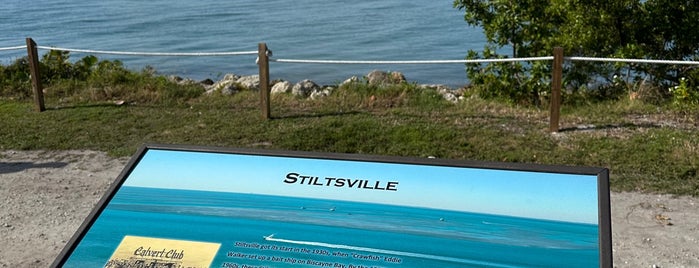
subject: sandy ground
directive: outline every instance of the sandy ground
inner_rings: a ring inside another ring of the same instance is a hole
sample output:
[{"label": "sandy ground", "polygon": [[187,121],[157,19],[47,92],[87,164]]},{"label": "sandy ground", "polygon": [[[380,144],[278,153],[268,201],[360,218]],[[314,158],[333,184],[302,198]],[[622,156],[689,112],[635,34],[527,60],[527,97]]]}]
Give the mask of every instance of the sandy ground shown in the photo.
[{"label": "sandy ground", "polygon": [[[46,267],[50,265],[128,161],[128,158],[112,158],[101,152],[87,151],[0,151],[0,267]],[[699,198],[633,193],[611,193],[614,267],[699,267]]]}]

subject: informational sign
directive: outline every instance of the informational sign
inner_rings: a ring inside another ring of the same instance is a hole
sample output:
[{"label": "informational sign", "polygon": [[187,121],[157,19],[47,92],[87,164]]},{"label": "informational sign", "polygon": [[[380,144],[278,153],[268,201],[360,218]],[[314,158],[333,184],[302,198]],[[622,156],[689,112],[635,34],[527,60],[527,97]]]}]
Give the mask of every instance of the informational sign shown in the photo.
[{"label": "informational sign", "polygon": [[218,267],[245,268],[280,267],[335,267],[356,268],[379,267],[612,267],[608,175],[608,170],[601,168],[550,166],[356,155],[159,145],[149,145],[141,148],[54,263],[54,267]]}]

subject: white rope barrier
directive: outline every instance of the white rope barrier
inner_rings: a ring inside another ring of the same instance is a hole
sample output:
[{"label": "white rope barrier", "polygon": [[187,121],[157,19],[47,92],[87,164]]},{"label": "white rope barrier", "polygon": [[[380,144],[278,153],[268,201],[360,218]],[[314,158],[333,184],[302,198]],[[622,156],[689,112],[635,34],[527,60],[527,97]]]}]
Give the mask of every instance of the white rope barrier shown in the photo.
[{"label": "white rope barrier", "polygon": [[22,46],[6,47],[4,47],[0,48],[0,51],[18,50],[22,49],[26,49],[26,45],[24,45]]},{"label": "white rope barrier", "polygon": [[[270,58],[269,62],[290,63],[315,64],[454,64],[481,63],[504,62],[529,61],[534,61],[553,60],[554,56],[544,56],[542,57],[506,58],[494,59],[453,60],[418,60],[396,61],[364,60],[313,60],[291,59],[276,59]],[[610,62],[642,63],[661,64],[674,64],[695,65],[699,65],[699,62],[695,61],[663,60],[634,59],[622,58],[607,58],[585,57],[564,57],[565,60],[576,61],[587,61]]]},{"label": "white rope barrier", "polygon": [[312,60],[290,59],[269,59],[270,62],[289,63],[321,64],[450,64],[459,63],[459,64],[472,63],[507,62],[524,61],[553,60],[553,56],[548,56],[544,57],[514,58],[490,59],[460,60],[418,60],[396,61],[391,61],[357,60],[356,61],[350,60]]},{"label": "white rope barrier", "polygon": [[[544,56],[542,57],[508,58],[488,59],[458,60],[314,60],[292,59],[278,59],[270,58],[269,62],[288,63],[313,64],[458,64],[481,63],[506,62],[533,61],[553,60],[554,56]],[[80,49],[66,48],[47,46],[37,46],[38,49],[67,51],[72,52],[99,54],[126,55],[137,56],[228,56],[251,55],[256,55],[258,51],[218,52],[183,52],[179,53],[157,52],[143,52],[111,51]],[[635,59],[621,58],[612,58],[580,57],[574,56],[572,57],[564,57],[565,60],[576,61],[618,62],[633,63],[667,64],[690,65],[699,65],[699,61],[663,60]],[[26,49],[26,45],[21,46],[5,47],[0,47],[0,51],[4,51]]]},{"label": "white rope barrier", "polygon": [[114,51],[91,50],[83,49],[77,49],[65,48],[46,46],[36,46],[40,49],[51,50],[56,50],[74,52],[97,54],[127,55],[136,56],[228,56],[249,55],[253,55],[259,53],[256,51],[225,52],[204,52],[182,53],[151,52],[136,52]]},{"label": "white rope barrier", "polygon": [[656,60],[638,59],[616,58],[605,58],[583,57],[564,57],[564,59],[574,61],[587,61],[610,62],[617,62],[636,63],[640,63],[663,64],[676,64],[695,65],[699,65],[699,62],[695,61],[689,61],[667,60]]}]

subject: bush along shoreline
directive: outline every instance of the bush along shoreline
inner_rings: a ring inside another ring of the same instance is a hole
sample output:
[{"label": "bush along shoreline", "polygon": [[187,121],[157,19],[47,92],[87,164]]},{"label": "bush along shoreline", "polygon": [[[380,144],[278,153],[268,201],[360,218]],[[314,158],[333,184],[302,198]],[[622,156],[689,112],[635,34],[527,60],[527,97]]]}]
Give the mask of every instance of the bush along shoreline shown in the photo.
[{"label": "bush along shoreline", "polygon": [[[218,81],[207,79],[200,81],[172,75],[159,75],[154,68],[148,66],[140,71],[128,70],[120,60],[99,60],[94,55],[86,56],[76,61],[71,61],[69,52],[52,50],[43,55],[39,63],[42,84],[47,98],[57,98],[61,102],[79,102],[125,100],[132,102],[148,103],[157,102],[181,102],[204,95],[220,94],[231,95],[244,90],[259,91],[260,84],[259,75],[241,75],[230,73],[225,75]],[[455,103],[462,99],[465,88],[453,88],[440,84],[420,84],[408,82],[402,73],[374,70],[361,77],[353,76],[336,85],[319,85],[308,78],[295,83],[285,80],[276,80],[270,81],[271,94],[290,94],[299,98],[318,99],[328,96],[339,88],[352,88],[361,86],[379,89],[390,87],[402,87],[412,89],[434,90],[447,101]],[[33,95],[28,57],[23,57],[6,66],[0,65],[0,97],[12,99],[29,99]]]},{"label": "bush along shoreline", "polygon": [[[219,82],[208,79],[197,82],[191,79],[159,73],[153,68],[148,66],[140,71],[128,70],[120,60],[99,60],[94,56],[90,55],[77,60],[71,60],[69,52],[52,50],[42,56],[40,62],[41,82],[45,90],[45,97],[58,99],[62,102],[85,102],[123,100],[142,103],[179,103],[205,95],[216,93],[231,95],[242,90],[259,90],[259,75],[250,75],[226,74]],[[550,95],[548,91],[540,91],[532,100],[523,100],[494,93],[502,88],[483,87],[477,83],[465,85],[459,88],[454,88],[441,84],[418,84],[414,82],[408,82],[402,73],[375,70],[361,77],[353,76],[336,85],[319,85],[313,81],[306,79],[295,83],[285,80],[276,80],[270,81],[271,94],[291,94],[300,98],[319,99],[329,95],[339,88],[355,89],[361,87],[367,87],[377,91],[388,87],[409,90],[432,90],[449,102],[456,103],[463,99],[465,95],[477,95],[485,99],[492,99],[518,105],[542,107]],[[695,106],[699,97],[699,91],[689,83],[687,79],[682,79],[680,84],[668,89],[646,84],[636,85],[617,80],[608,85],[602,85],[595,89],[569,89],[570,85],[564,86],[563,95],[563,103],[577,105],[621,100],[625,97],[654,105],[670,104],[681,110]],[[33,95],[28,57],[24,57],[7,66],[0,65],[0,97],[14,99],[29,99]],[[541,82],[540,87],[551,88],[546,82]]]}]

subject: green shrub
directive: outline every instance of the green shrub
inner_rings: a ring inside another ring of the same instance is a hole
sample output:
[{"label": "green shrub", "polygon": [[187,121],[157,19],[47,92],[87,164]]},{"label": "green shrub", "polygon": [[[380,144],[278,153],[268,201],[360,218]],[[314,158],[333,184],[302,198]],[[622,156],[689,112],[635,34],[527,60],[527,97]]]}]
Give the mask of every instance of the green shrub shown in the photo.
[{"label": "green shrub", "polygon": [[[99,60],[93,55],[86,56],[74,62],[70,61],[70,54],[66,51],[51,50],[42,56],[39,65],[42,85],[45,90],[45,97],[57,99],[63,102],[96,102],[122,100],[127,102],[150,103],[166,102],[171,103],[180,103],[199,96],[204,92],[203,86],[195,85],[179,85],[155,74],[152,70],[147,68],[140,72],[136,72],[126,69],[121,61],[115,60]],[[28,59],[24,57],[7,66],[0,66],[0,96],[16,98],[27,98],[31,96],[31,80]]]},{"label": "green shrub", "polygon": [[[530,64],[525,64],[518,62],[499,62],[490,64],[470,63],[466,65],[467,75],[478,92],[481,97],[487,99],[495,99],[516,104],[522,104],[538,106],[541,105],[541,95],[546,95],[550,90],[549,80],[547,79],[550,74],[549,66],[541,62],[534,62]],[[486,48],[483,53],[483,59],[505,58],[496,54],[491,50]],[[466,59],[482,59],[475,51],[470,51]]]},{"label": "green shrub", "polygon": [[699,72],[694,72],[690,78],[680,78],[679,84],[668,89],[672,96],[673,104],[678,105],[695,105],[699,104],[699,92],[697,79],[699,79]]},{"label": "green shrub", "polygon": [[27,57],[19,58],[13,63],[11,65],[5,66],[0,65],[0,97],[8,97],[25,98],[31,96],[31,87],[29,65]]}]

